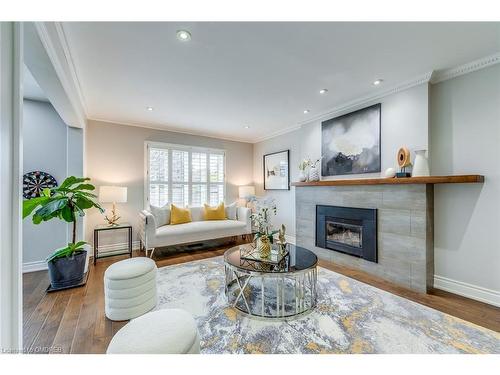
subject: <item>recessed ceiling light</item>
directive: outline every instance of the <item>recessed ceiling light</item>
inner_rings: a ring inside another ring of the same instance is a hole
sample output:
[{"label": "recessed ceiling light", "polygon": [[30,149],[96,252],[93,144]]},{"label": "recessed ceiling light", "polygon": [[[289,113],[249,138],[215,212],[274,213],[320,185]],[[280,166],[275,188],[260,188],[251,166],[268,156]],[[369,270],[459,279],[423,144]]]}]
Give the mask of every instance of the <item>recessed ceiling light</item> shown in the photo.
[{"label": "recessed ceiling light", "polygon": [[245,129],[249,129],[251,127],[249,125],[245,125],[244,127]]},{"label": "recessed ceiling light", "polygon": [[328,91],[328,89],[322,89],[318,92],[321,94],[326,94]]},{"label": "recessed ceiling light", "polygon": [[149,111],[153,111],[153,107],[147,107],[146,109]]},{"label": "recessed ceiling light", "polygon": [[383,81],[383,79],[376,79],[373,83],[373,85],[377,86],[380,85]]},{"label": "recessed ceiling light", "polygon": [[306,109],[302,112],[305,114],[311,113],[310,112],[310,110],[308,109]]},{"label": "recessed ceiling light", "polygon": [[176,33],[177,39],[184,42],[187,41],[191,40],[191,34],[189,31],[185,30],[178,30]]}]

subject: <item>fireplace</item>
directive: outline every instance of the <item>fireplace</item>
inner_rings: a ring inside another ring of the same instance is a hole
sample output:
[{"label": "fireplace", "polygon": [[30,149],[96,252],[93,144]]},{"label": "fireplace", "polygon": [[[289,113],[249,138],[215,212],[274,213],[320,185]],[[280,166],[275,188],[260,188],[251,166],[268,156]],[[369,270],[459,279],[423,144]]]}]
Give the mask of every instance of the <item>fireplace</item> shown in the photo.
[{"label": "fireplace", "polygon": [[372,262],[377,262],[377,209],[372,209],[317,205],[316,208],[316,246],[356,256]]}]

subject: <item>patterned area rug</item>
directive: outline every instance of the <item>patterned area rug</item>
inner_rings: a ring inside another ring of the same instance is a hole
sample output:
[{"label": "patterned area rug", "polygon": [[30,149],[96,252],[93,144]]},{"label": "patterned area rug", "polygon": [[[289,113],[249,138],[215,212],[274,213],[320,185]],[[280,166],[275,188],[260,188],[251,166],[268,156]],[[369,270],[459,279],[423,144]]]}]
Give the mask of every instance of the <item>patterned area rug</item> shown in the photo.
[{"label": "patterned area rug", "polygon": [[159,299],[157,309],[172,308],[182,308],[192,313],[197,321],[201,339],[201,353],[426,353],[500,353],[500,334],[389,293],[325,269],[319,267],[318,278],[318,304],[314,311],[305,316],[287,321],[272,321],[249,318],[240,314],[234,309],[228,306],[224,292],[224,269],[222,256],[210,259],[160,268],[158,277]]}]

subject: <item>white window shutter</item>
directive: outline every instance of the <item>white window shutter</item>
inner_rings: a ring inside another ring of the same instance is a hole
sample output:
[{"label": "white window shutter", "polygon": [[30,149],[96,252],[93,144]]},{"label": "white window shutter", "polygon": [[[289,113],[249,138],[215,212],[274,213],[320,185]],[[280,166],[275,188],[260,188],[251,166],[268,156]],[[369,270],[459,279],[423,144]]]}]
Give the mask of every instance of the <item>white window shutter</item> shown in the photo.
[{"label": "white window shutter", "polygon": [[148,146],[148,169],[146,173],[148,188],[146,192],[150,204],[156,206],[162,206],[169,202],[182,206],[190,205],[200,206],[206,203],[214,205],[224,201],[225,189],[225,156],[223,151],[215,152],[194,148],[193,149],[175,145],[162,147],[155,144],[154,148]]}]

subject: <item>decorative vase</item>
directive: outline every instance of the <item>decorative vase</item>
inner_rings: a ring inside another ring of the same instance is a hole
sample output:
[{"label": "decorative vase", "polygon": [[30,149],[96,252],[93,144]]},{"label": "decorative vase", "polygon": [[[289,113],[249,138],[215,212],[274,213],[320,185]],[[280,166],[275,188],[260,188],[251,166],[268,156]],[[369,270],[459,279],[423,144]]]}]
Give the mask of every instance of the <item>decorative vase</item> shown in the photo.
[{"label": "decorative vase", "polygon": [[270,256],[271,252],[271,244],[269,238],[266,236],[260,236],[258,240],[258,250],[262,258],[267,258]]},{"label": "decorative vase", "polygon": [[301,182],[305,182],[307,178],[304,170],[300,170],[299,175],[299,181]]},{"label": "decorative vase", "polygon": [[309,171],[309,181],[318,181],[320,180],[320,176],[319,169],[317,166],[311,166],[310,170]]},{"label": "decorative vase", "polygon": [[396,170],[394,168],[390,167],[385,170],[384,174],[386,178],[391,178],[395,177],[396,173]]},{"label": "decorative vase", "polygon": [[416,150],[415,153],[416,154],[412,172],[412,176],[414,177],[423,176],[429,176],[430,174],[429,168],[428,161],[426,157],[426,150]]}]

